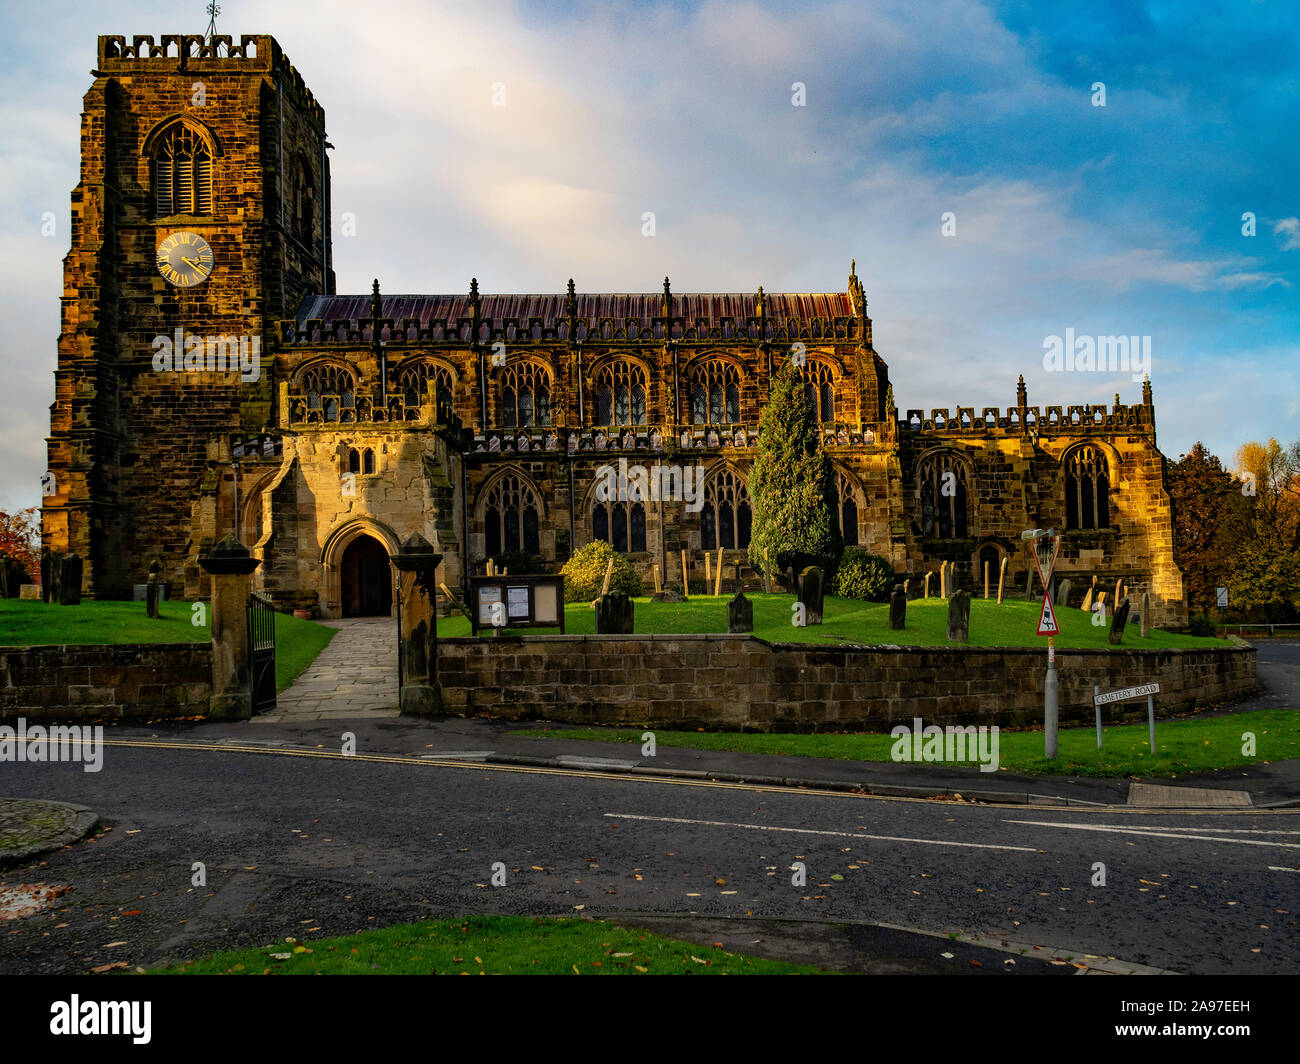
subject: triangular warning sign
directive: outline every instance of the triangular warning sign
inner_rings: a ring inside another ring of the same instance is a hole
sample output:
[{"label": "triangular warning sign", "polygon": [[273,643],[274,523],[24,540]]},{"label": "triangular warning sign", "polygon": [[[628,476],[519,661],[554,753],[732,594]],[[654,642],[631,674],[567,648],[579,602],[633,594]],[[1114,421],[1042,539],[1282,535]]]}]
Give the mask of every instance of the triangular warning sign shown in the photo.
[{"label": "triangular warning sign", "polygon": [[1043,601],[1037,632],[1039,636],[1047,635],[1052,636],[1060,633],[1049,593],[1045,594]]},{"label": "triangular warning sign", "polygon": [[1056,561],[1060,552],[1061,536],[1049,537],[1044,537],[1037,542],[1033,551],[1034,560],[1038,570],[1041,581],[1045,588],[1049,585]]}]

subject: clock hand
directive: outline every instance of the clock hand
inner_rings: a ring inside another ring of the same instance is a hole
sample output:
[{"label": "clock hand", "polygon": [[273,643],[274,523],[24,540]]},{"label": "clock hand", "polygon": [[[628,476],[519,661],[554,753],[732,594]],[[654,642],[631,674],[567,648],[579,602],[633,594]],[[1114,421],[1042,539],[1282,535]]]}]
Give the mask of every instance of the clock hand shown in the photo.
[{"label": "clock hand", "polygon": [[195,270],[200,270],[203,268],[196,262],[187,257],[182,256],[182,261]]}]

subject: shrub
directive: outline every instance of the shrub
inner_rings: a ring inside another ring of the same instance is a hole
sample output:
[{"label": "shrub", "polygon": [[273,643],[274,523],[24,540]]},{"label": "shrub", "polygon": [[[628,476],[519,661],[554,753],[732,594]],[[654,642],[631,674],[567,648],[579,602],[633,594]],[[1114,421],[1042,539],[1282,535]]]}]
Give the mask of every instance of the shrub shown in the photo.
[{"label": "shrub", "polygon": [[615,562],[609,590],[620,590],[631,596],[641,595],[643,588],[642,579],[629,562],[605,541],[595,540],[576,551],[560,570],[565,579],[565,602],[590,602],[600,595],[607,566],[610,560]]},{"label": "shrub", "polygon": [[1214,637],[1217,633],[1217,627],[1207,614],[1198,614],[1189,617],[1188,633],[1193,636],[1202,637]]},{"label": "shrub", "polygon": [[884,558],[857,547],[847,547],[841,557],[838,569],[832,581],[831,587],[833,594],[841,597],[873,602],[884,602],[888,601],[894,578],[893,566]]},{"label": "shrub", "polygon": [[492,560],[499,571],[503,569],[512,575],[539,574],[550,572],[547,561],[539,556],[533,555],[523,551],[507,551],[494,556]]}]

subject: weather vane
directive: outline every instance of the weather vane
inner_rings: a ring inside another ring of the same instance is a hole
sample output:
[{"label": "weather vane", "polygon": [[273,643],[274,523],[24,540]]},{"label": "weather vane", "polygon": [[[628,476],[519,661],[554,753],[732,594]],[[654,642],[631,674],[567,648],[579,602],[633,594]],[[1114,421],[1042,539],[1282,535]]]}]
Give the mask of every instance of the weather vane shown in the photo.
[{"label": "weather vane", "polygon": [[209,0],[206,6],[206,10],[209,15],[209,23],[205,35],[209,44],[210,44],[215,33],[215,19],[221,13],[221,9],[215,2],[215,0]]}]

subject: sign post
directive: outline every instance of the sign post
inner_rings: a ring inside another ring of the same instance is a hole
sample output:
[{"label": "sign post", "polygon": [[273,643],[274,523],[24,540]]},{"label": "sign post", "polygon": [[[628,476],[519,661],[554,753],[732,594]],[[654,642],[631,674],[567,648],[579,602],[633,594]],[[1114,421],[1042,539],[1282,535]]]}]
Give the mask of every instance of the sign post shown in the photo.
[{"label": "sign post", "polygon": [[1102,694],[1099,687],[1094,686],[1094,702],[1097,708],[1098,732],[1098,744],[1100,748],[1100,705],[1128,701],[1144,696],[1147,698],[1149,730],[1149,749],[1154,755],[1154,694],[1160,692],[1158,682],[1116,690]]},{"label": "sign post", "polygon": [[1036,634],[1048,636],[1048,658],[1044,689],[1044,733],[1045,755],[1049,760],[1057,758],[1059,715],[1059,680],[1055,669],[1054,638],[1059,629],[1051,597],[1051,577],[1060,548],[1061,538],[1054,530],[1033,529],[1022,532],[1022,539],[1033,542],[1033,556],[1045,591]]}]

